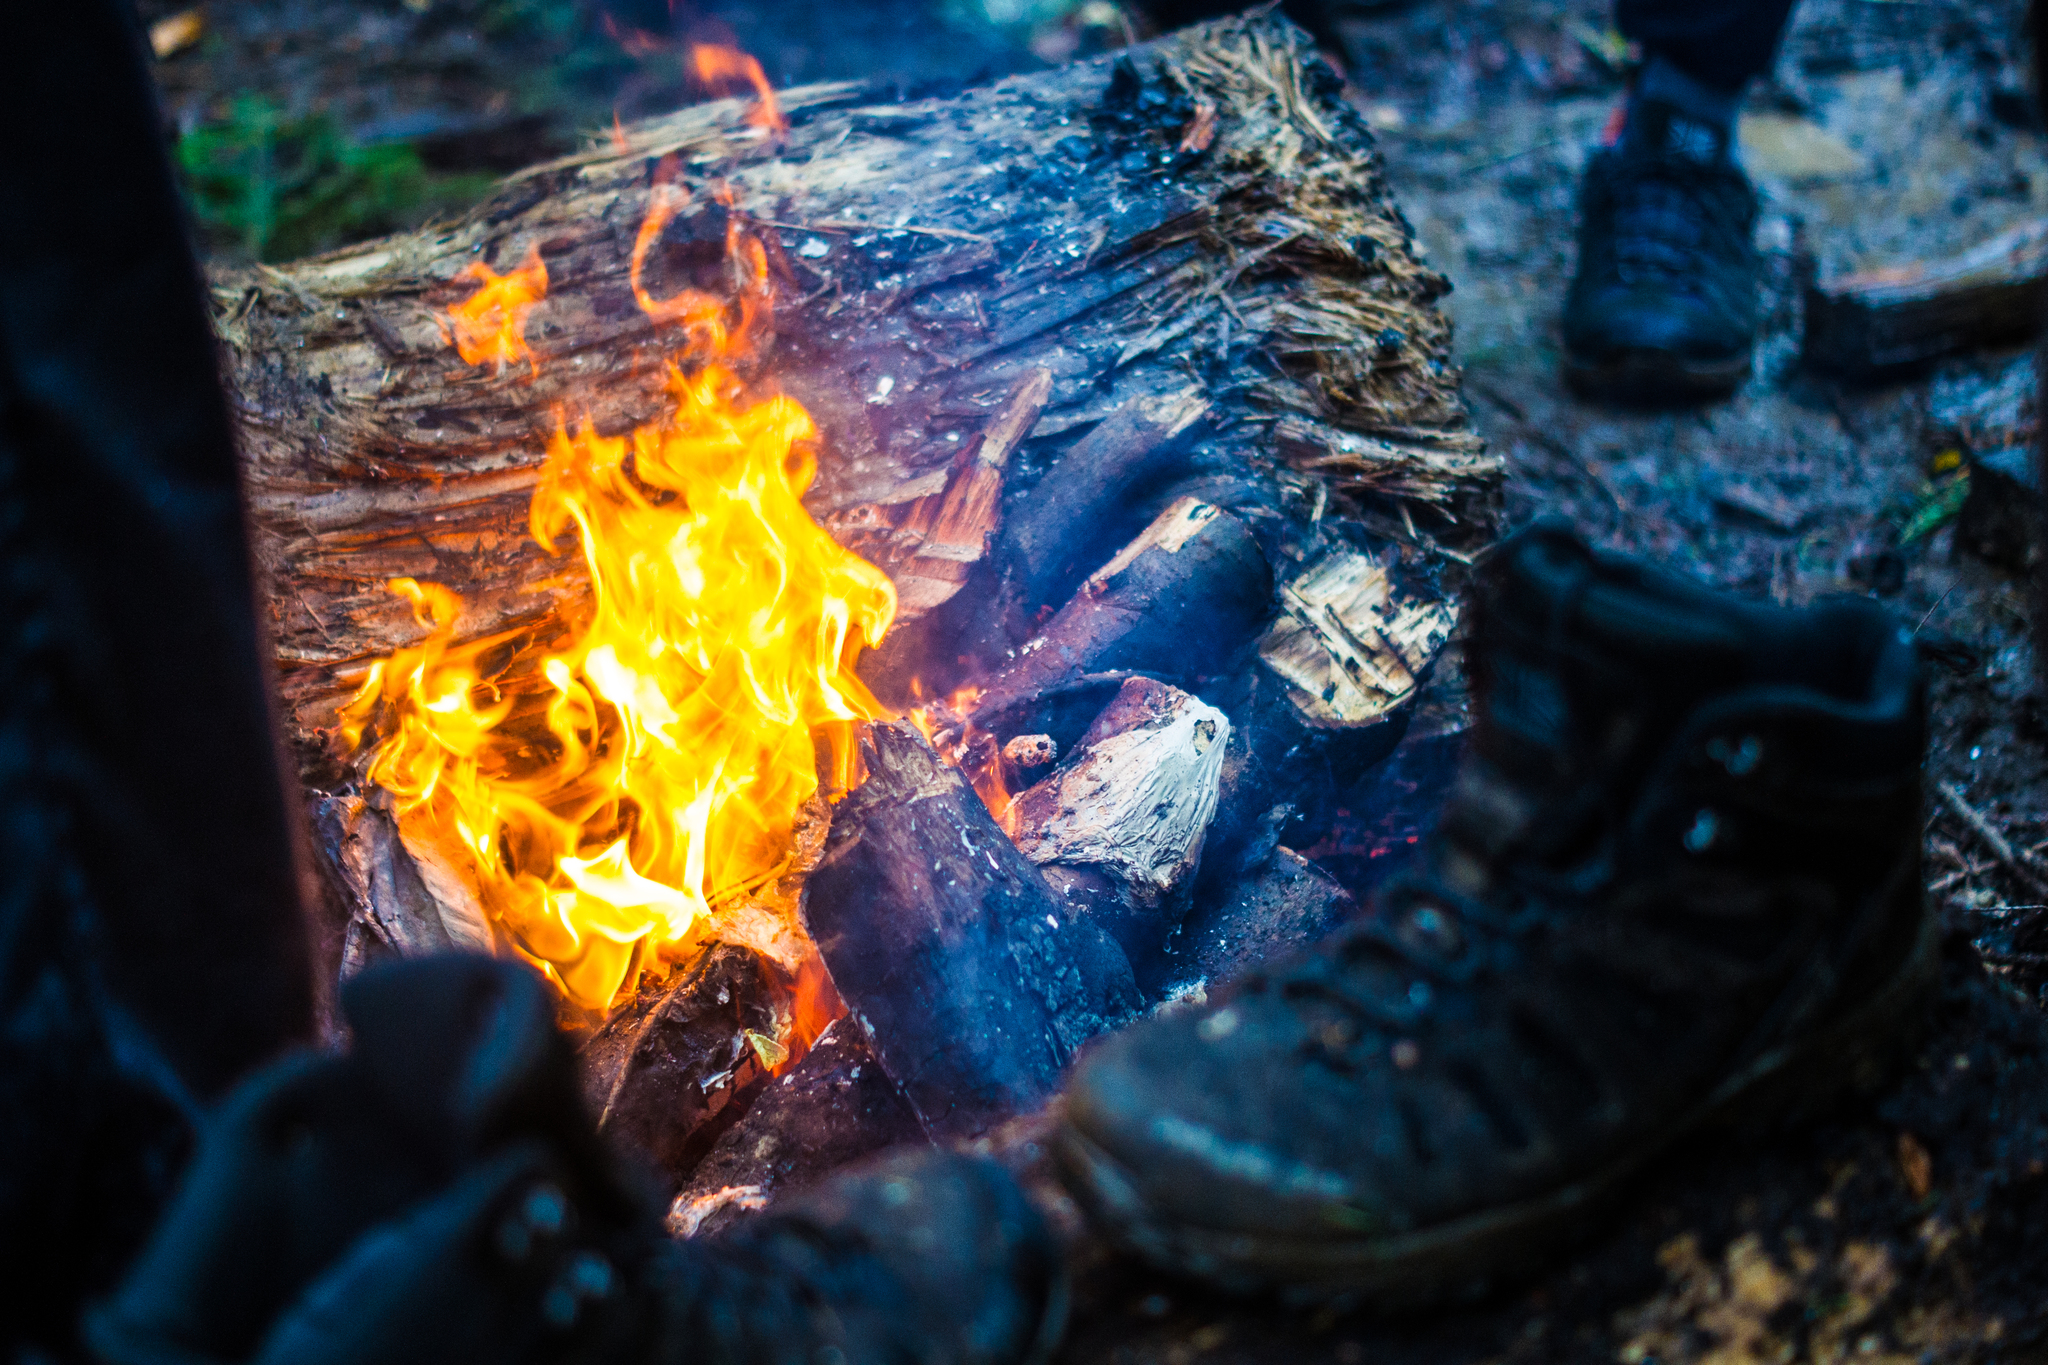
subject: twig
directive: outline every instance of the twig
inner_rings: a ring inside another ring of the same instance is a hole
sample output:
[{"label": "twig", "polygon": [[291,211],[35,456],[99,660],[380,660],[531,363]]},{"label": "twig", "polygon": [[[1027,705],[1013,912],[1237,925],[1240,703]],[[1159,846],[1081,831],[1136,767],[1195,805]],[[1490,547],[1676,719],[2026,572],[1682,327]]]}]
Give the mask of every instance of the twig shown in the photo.
[{"label": "twig", "polygon": [[1532,154],[1563,145],[1570,139],[1556,138],[1534,144],[1513,152],[1461,168],[1459,174],[1470,175],[1485,171]]},{"label": "twig", "polygon": [[1913,635],[1917,636],[1920,631],[1955,591],[1955,586],[1951,586],[1922,617],[1914,629]]},{"label": "twig", "polygon": [[2048,880],[2025,862],[2005,837],[1985,815],[1969,804],[1955,783],[1937,783],[1937,789],[1948,807],[1972,832],[1976,834],[2007,869],[2036,892],[2048,896]]}]

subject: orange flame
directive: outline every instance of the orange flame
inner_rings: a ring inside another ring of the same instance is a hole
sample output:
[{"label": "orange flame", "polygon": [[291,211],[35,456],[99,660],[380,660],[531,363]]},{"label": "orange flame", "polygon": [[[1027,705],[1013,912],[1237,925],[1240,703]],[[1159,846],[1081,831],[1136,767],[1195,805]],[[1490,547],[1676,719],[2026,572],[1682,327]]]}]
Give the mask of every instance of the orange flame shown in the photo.
[{"label": "orange flame", "polygon": [[[728,241],[743,288],[731,307],[705,292],[653,301],[639,280],[648,247],[684,201],[679,186],[658,186],[633,257],[634,292],[653,317],[685,326],[689,344],[666,372],[667,413],[621,437],[559,420],[529,512],[532,535],[549,551],[573,527],[591,580],[588,611],[546,636],[508,635],[457,643],[458,597],[439,586],[396,579],[430,636],[378,663],[343,714],[343,732],[354,745],[374,721],[383,730],[368,775],[392,793],[407,841],[461,850],[464,871],[506,945],[542,968],[579,1007],[607,1009],[648,969],[720,936],[760,944],[761,930],[737,924],[742,897],[789,868],[797,822],[824,785],[843,791],[855,780],[852,723],[885,714],[851,668],[862,646],[878,644],[896,609],[889,578],[830,539],[799,501],[815,472],[816,427],[801,405],[786,396],[753,397],[726,364],[767,302],[767,267],[760,246],[736,226]],[[783,965],[796,973],[791,1040],[804,1047],[838,1011],[829,980],[787,906],[779,929]]]},{"label": "orange flame", "polygon": [[464,361],[475,367],[494,363],[501,374],[507,364],[525,360],[536,377],[539,367],[524,337],[528,316],[547,293],[548,275],[536,245],[510,274],[500,275],[481,261],[470,263],[456,278],[477,280],[480,286],[475,294],[449,310],[444,331]]},{"label": "orange flame", "polygon": [[751,85],[757,96],[757,102],[746,114],[748,123],[780,134],[790,128],[762,67],[756,58],[732,46],[713,44],[694,44],[691,49],[691,60],[697,78],[709,89],[716,90],[728,88],[743,83]]},{"label": "orange flame", "polygon": [[[967,684],[945,698],[922,702],[908,713],[907,719],[931,742],[943,760],[966,775],[974,791],[1005,833],[1014,838],[1018,832],[1019,820],[1003,763],[1000,743],[996,736],[972,723],[971,715],[982,694],[981,687]],[[922,695],[922,681],[913,678],[911,688],[914,700]]]}]

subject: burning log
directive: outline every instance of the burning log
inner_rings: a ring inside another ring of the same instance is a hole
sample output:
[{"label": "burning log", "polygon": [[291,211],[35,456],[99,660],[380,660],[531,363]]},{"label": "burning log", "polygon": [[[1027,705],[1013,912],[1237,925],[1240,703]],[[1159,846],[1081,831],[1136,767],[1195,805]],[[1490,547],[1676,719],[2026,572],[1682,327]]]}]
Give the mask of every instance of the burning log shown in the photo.
[{"label": "burning log", "polygon": [[[1240,847],[1281,802],[1312,803],[1386,748],[1445,634],[1462,564],[1490,538],[1498,473],[1458,403],[1438,278],[1419,264],[1361,122],[1301,34],[1272,15],[1198,27],[1123,54],[936,99],[894,103],[852,84],[783,92],[779,125],[734,100],[685,109],[518,176],[463,220],[289,266],[220,276],[216,293],[288,723],[353,920],[354,957],[471,941],[527,955],[598,1023],[590,1060],[621,1136],[645,1115],[642,1142],[677,1180],[772,1065],[751,1034],[783,1045],[789,975],[823,954],[881,1063],[930,1132],[952,1136],[1042,1096],[1073,1047],[1135,1005],[1129,962],[1106,925],[1141,954],[1181,913],[1197,863]],[[848,750],[813,765],[811,743],[918,697],[978,689],[972,750],[1020,786],[1063,751],[1032,846],[1092,911],[1073,914],[960,778],[904,727],[867,729],[867,782],[837,808],[824,867],[810,867]],[[1120,687],[1145,675],[1184,686],[1125,754],[1090,721]],[[714,943],[757,953],[761,991],[703,1003]],[[672,554],[703,493],[760,533],[737,554],[712,532]],[[1126,782],[1166,784],[1171,819],[1133,831]],[[672,637],[616,616],[636,592],[649,617],[726,616]],[[706,660],[765,621],[782,654]],[[754,610],[798,578],[808,585],[800,618]],[[461,785],[480,798],[458,818],[427,809]],[[603,539],[637,520],[660,555]],[[745,477],[710,477],[737,441]],[[773,807],[737,833],[726,815]],[[1093,805],[1067,796],[1100,774]]]},{"label": "burning log", "polygon": [[[875,107],[857,85],[785,91],[786,134],[771,135],[735,100],[692,107],[511,179],[495,199],[461,222],[284,267],[220,275],[215,295],[243,432],[247,480],[288,714],[312,754],[369,663],[430,630],[384,583],[405,574],[441,582],[462,599],[456,636],[469,639],[574,612],[588,585],[580,563],[548,553],[527,535],[527,509],[559,411],[611,433],[645,421],[662,403],[659,323],[635,297],[719,286],[727,227],[756,225],[781,297],[753,370],[809,410],[823,434],[807,506],[850,544],[914,525],[923,498],[972,507],[997,467],[1018,528],[998,543],[1043,597],[1109,551],[1086,532],[1112,487],[1122,496],[1180,466],[1258,481],[1265,501],[1308,527],[1319,508],[1439,506],[1458,522],[1437,538],[1483,544],[1499,461],[1484,453],[1457,400],[1447,325],[1431,306],[1445,285],[1416,260],[1363,126],[1299,32],[1272,18],[1201,26],[1106,60],[1020,77],[950,98]],[[472,370],[448,347],[442,315],[472,291],[471,266],[529,259],[544,261],[548,288],[527,322],[539,369]],[[652,170],[666,157],[690,196],[635,261],[635,233],[664,186]],[[1215,136],[1203,150],[1178,150],[1198,99],[1215,106]],[[1036,503],[1038,469],[1052,494],[1085,484],[1075,531],[1056,525],[1064,495]],[[945,590],[898,585],[913,605]]]},{"label": "burning log", "polygon": [[719,1139],[676,1198],[670,1227],[681,1236],[712,1232],[778,1194],[800,1188],[854,1160],[890,1146],[928,1141],[920,1122],[877,1061],[861,1032],[844,1018],[830,1026],[800,1063],[763,1089],[743,1118]]},{"label": "burning log", "polygon": [[1186,911],[1209,823],[1215,812],[1230,724],[1222,712],[1177,689],[1145,679],[1131,679],[1090,726],[1067,761],[1057,771],[1018,796],[1012,807],[1017,845],[1072,913],[1103,929],[1118,942],[1135,968],[1141,968],[1161,950]]},{"label": "burning log", "polygon": [[394,953],[405,957],[453,949],[493,952],[495,938],[472,898],[436,895],[431,862],[416,858],[406,848],[381,799],[347,796],[326,798],[316,807],[315,822],[329,848],[335,850],[334,867],[353,911],[343,949],[345,969],[351,972],[379,956]]},{"label": "burning log", "polygon": [[1139,401],[1115,413],[1076,442],[1045,475],[1005,527],[1001,556],[1015,608],[1026,619],[1065,600],[1099,558],[1100,546],[1128,538],[1114,536],[1109,529],[1125,518],[1148,490],[1181,465],[1181,459],[1198,436],[1209,404],[1195,392],[1188,392]]},{"label": "burning log", "polygon": [[1128,1018],[1139,1003],[1129,964],[1109,936],[1062,905],[958,771],[946,765],[915,728],[896,723],[868,726],[861,744],[868,777],[836,809],[824,853],[805,887],[804,919],[841,995],[888,1073],[934,1137],[969,1137],[1051,1095],[1063,1067],[1083,1041]]}]

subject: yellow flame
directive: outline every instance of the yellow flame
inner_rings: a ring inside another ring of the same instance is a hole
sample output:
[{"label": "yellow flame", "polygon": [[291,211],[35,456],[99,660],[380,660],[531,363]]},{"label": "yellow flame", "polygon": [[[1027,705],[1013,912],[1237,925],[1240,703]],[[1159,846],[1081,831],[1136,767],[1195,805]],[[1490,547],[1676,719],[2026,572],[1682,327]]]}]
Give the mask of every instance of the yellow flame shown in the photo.
[{"label": "yellow flame", "polygon": [[549,277],[537,247],[532,247],[519,267],[502,276],[480,261],[470,263],[457,277],[479,281],[477,293],[450,310],[443,330],[467,365],[494,365],[501,371],[508,364],[524,360],[536,376],[539,365],[523,335],[529,315],[546,294]]},{"label": "yellow flame", "polygon": [[342,716],[351,745],[374,723],[382,732],[367,773],[397,797],[401,830],[439,846],[465,849],[481,900],[506,945],[545,970],[578,1006],[604,1010],[631,988],[641,971],[715,936],[719,900],[774,874],[789,855],[798,814],[826,781],[840,790],[853,784],[851,723],[885,714],[851,667],[861,648],[879,643],[895,612],[895,591],[883,572],[836,544],[800,503],[815,472],[816,427],[802,406],[786,396],[754,397],[721,359],[744,347],[750,324],[766,305],[766,267],[758,244],[738,233],[730,245],[745,283],[729,319],[709,296],[654,301],[639,284],[648,243],[680,203],[680,190],[658,185],[634,259],[634,289],[651,315],[687,328],[686,358],[712,357],[694,369],[667,366],[665,415],[621,437],[559,420],[530,509],[531,534],[550,551],[573,529],[590,577],[588,610],[548,631],[457,642],[460,599],[441,586],[394,579],[430,635],[377,664]]},{"label": "yellow flame", "polygon": [[697,78],[709,89],[718,90],[743,84],[752,88],[757,101],[747,112],[746,119],[750,124],[779,133],[787,131],[789,125],[779,108],[779,103],[760,63],[755,57],[731,46],[714,44],[694,44],[691,50],[691,61]]}]

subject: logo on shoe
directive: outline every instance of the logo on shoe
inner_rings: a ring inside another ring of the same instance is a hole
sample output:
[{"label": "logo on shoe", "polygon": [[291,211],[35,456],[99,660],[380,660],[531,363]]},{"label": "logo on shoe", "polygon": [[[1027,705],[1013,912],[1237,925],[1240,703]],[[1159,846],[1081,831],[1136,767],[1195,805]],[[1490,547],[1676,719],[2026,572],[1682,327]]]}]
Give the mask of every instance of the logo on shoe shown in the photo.
[{"label": "logo on shoe", "polygon": [[1713,125],[1682,117],[1671,117],[1666,124],[1665,149],[1669,154],[1702,163],[1712,162],[1718,157],[1720,150],[1720,137]]}]

